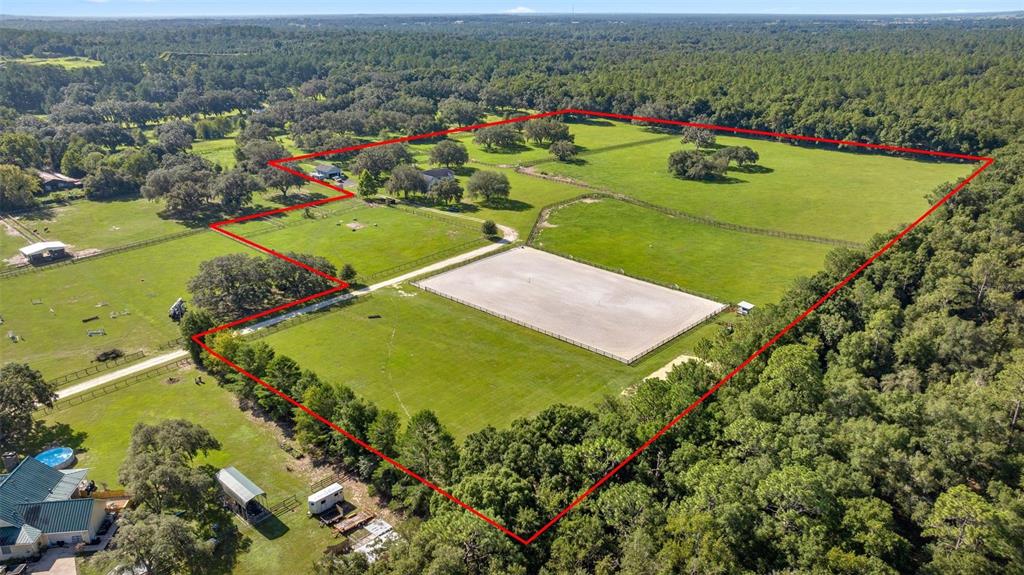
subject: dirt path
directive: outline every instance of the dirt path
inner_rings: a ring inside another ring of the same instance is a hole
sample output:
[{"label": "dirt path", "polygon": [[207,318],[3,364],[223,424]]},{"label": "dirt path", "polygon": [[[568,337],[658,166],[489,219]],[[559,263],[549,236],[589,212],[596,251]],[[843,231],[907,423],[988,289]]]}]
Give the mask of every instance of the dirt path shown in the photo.
[{"label": "dirt path", "polygon": [[141,362],[116,370],[57,391],[58,400],[87,391],[94,388],[148,369],[181,359],[189,355],[185,349],[170,352],[159,356],[155,356]]}]

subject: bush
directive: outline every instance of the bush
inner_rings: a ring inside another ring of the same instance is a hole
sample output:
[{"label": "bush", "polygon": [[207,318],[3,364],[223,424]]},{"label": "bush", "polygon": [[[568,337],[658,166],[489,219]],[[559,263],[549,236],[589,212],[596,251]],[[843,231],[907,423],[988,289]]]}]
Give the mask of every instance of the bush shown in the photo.
[{"label": "bush", "polygon": [[484,235],[490,237],[496,237],[499,233],[499,229],[496,223],[492,220],[487,220],[482,223],[481,230]]},{"label": "bush", "polygon": [[572,160],[576,157],[576,147],[573,142],[565,140],[561,140],[553,143],[549,148],[549,153],[560,161],[565,162]]}]

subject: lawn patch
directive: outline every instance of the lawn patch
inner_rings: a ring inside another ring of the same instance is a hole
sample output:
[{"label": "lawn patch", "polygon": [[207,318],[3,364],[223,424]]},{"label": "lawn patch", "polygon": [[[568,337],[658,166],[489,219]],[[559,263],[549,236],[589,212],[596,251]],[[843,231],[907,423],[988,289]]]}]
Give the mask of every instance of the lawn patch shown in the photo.
[{"label": "lawn patch", "polygon": [[576,202],[553,211],[537,239],[535,246],[658,282],[709,295],[731,303],[745,300],[760,304],[776,302],[797,277],[812,275],[823,267],[825,256],[833,247],[822,244],[739,232],[691,222],[638,206],[608,198],[595,202]]}]

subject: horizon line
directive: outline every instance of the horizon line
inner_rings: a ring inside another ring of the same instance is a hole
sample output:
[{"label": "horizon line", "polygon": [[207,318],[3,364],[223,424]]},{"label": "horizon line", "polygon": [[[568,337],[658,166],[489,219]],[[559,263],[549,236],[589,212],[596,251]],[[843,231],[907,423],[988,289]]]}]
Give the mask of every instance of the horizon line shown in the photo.
[{"label": "horizon line", "polygon": [[965,16],[1024,15],[1024,10],[997,10],[985,11],[952,10],[933,12],[723,12],[601,12],[549,12],[541,11],[519,12],[507,10],[495,12],[437,12],[433,13],[401,12],[330,12],[287,14],[269,12],[248,14],[162,14],[76,15],[12,14],[0,13],[0,24],[6,18],[17,19],[64,20],[71,19],[93,20],[196,19],[234,19],[284,17],[302,18],[313,17],[419,17],[433,18],[464,16],[468,17],[493,16],[516,18],[527,18],[533,16],[565,16],[569,17],[608,16],[673,16],[790,17],[946,17]]}]

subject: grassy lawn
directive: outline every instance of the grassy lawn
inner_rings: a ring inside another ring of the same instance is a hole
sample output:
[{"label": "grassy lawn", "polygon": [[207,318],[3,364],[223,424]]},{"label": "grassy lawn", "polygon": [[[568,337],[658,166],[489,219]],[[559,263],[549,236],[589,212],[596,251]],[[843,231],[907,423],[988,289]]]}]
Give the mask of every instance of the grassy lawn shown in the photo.
[{"label": "grassy lawn", "polygon": [[0,58],[0,61],[6,61],[28,65],[53,65],[62,67],[66,69],[89,68],[103,66],[104,62],[85,57],[72,56],[62,57],[47,57],[23,56],[19,58]]},{"label": "grassy lawn", "polygon": [[[362,396],[405,417],[421,409],[432,409],[458,439],[487,425],[504,427],[516,418],[532,415],[557,402],[591,406],[607,394],[615,395],[682,354],[692,351],[697,342],[721,328],[712,322],[690,332],[632,367],[406,285],[377,291],[371,299],[269,335],[263,341],[331,381],[343,382]],[[721,321],[735,321],[730,315]]]},{"label": "grassy lawn", "polygon": [[727,183],[692,182],[676,178],[667,172],[668,154],[684,148],[677,136],[660,135],[632,125],[608,122],[604,127],[600,123],[572,124],[570,128],[583,152],[577,165],[546,160],[535,166],[542,171],[567,176],[668,207],[739,224],[855,241],[865,241],[873,235],[912,220],[927,208],[925,195],[941,184],[967,175],[972,168],[967,164],[934,162],[793,146],[788,143],[718,136],[718,144],[730,146],[747,145],[758,152],[763,173],[729,171]]},{"label": "grassy lawn", "polygon": [[[472,143],[472,133],[452,136],[467,146],[472,161],[502,165],[534,165],[539,171],[568,177],[665,206],[734,223],[861,242],[900,223],[909,222],[927,208],[926,195],[938,185],[967,175],[972,167],[958,163],[945,163],[799,147],[780,142],[718,136],[719,145],[746,145],[759,152],[761,169],[749,171],[730,170],[727,182],[694,182],[675,178],[666,171],[668,154],[685,148],[677,135],[659,133],[626,123],[594,120],[569,124],[581,153],[577,163],[554,162],[545,148],[528,144],[511,151],[487,151]],[[524,187],[513,184],[512,198],[532,203],[516,193]],[[494,169],[480,164],[470,164],[471,168]]]},{"label": "grassy lawn", "polygon": [[[18,219],[27,227],[49,240],[58,240],[72,246],[72,250],[97,249],[108,249],[139,241],[183,231],[187,228],[178,221],[160,218],[158,214],[164,207],[162,202],[155,202],[140,198],[128,198],[108,201],[78,200],[66,205],[43,208],[26,214],[19,215]],[[5,250],[4,257],[10,256]]]},{"label": "grassy lawn", "polygon": [[[476,225],[445,216],[429,217],[394,208],[371,207],[358,200],[342,200],[325,206],[321,210],[326,217],[315,219],[306,219],[302,210],[296,210],[271,222],[261,221],[235,225],[227,229],[244,236],[263,229],[254,239],[263,245],[280,252],[290,251],[315,254],[328,258],[339,270],[346,263],[351,263],[361,275],[374,274],[408,262],[425,258],[444,250],[466,245],[465,251],[486,243]],[[438,259],[456,254],[445,252]],[[279,229],[270,229],[271,224],[283,226]],[[479,244],[465,245],[475,241]]]},{"label": "grassy lawn", "polygon": [[217,139],[205,140],[197,140],[192,143],[191,152],[221,166],[226,169],[232,169],[236,164],[235,152],[236,146],[235,135],[234,133],[226,137]]},{"label": "grassy lawn", "polygon": [[[114,348],[130,353],[141,349],[150,350],[180,335],[177,326],[167,318],[167,310],[176,298],[187,296],[185,286],[203,260],[230,253],[253,251],[212,231],[198,234],[118,254],[0,280],[0,317],[4,317],[3,333],[13,332],[24,339],[16,344],[5,337],[0,343],[0,355],[3,361],[27,362],[49,378],[89,366],[96,353]],[[104,329],[108,335],[88,337],[87,330]],[[110,313],[127,311],[131,314],[110,319]],[[100,318],[86,323],[81,321],[92,316]]]},{"label": "grassy lawn", "polygon": [[194,384],[196,372],[186,370],[174,375],[181,381],[169,385],[167,375],[159,376],[94,400],[54,412],[45,418],[48,423],[67,424],[79,438],[69,442],[77,449],[78,467],[90,469],[89,478],[112,489],[118,486],[117,471],[127,451],[131,430],[138,421],[152,423],[171,418],[183,418],[204,426],[222,445],[222,449],[200,458],[197,463],[221,467],[233,465],[266,491],[268,502],[272,504],[290,495],[296,496],[301,504],[294,512],[278,515],[279,523],[271,519],[262,526],[262,532],[238,521],[241,531],[252,540],[249,549],[240,555],[234,573],[260,574],[306,572],[325,547],[340,541],[305,515],[305,498],[309,493],[309,477],[298,469],[300,464],[278,447],[275,435],[268,426],[255,423],[237,408],[232,394],[211,383],[199,386]]},{"label": "grassy lawn", "polygon": [[548,220],[552,227],[543,230],[539,239],[541,246],[609,267],[623,269],[628,273],[702,293],[727,302],[746,300],[756,303],[769,303],[777,301],[796,277],[810,275],[821,269],[830,246],[814,243],[736,232],[690,222],[620,201],[607,199],[591,203],[579,202],[565,206],[552,213]]},{"label": "grassy lawn", "polygon": [[[18,249],[30,244],[20,233],[4,224],[0,224],[0,261],[15,255]],[[0,269],[4,266],[3,262],[0,262]]]}]

